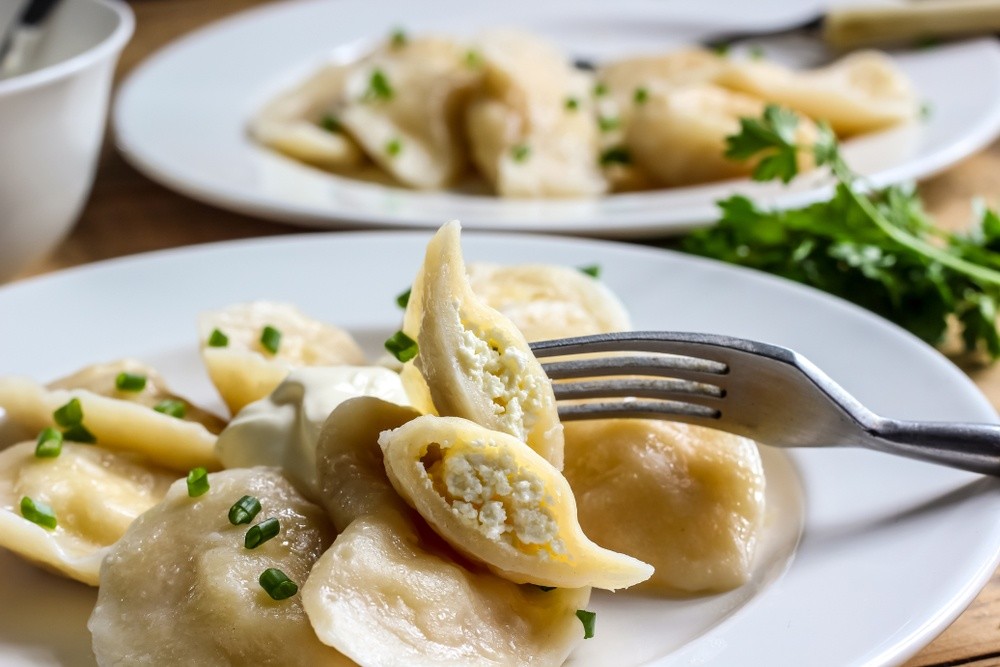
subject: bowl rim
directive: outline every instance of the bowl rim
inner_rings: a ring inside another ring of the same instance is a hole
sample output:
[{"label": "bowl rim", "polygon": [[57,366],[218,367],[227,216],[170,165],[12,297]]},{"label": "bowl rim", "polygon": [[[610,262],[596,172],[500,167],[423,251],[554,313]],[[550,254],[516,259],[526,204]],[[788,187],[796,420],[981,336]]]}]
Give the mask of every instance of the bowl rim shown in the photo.
[{"label": "bowl rim", "polygon": [[41,86],[72,75],[112,56],[122,50],[134,32],[135,22],[133,11],[123,0],[85,0],[93,4],[102,6],[113,12],[117,18],[117,24],[110,34],[93,46],[69,58],[34,71],[6,79],[0,79],[0,96],[10,93]]}]

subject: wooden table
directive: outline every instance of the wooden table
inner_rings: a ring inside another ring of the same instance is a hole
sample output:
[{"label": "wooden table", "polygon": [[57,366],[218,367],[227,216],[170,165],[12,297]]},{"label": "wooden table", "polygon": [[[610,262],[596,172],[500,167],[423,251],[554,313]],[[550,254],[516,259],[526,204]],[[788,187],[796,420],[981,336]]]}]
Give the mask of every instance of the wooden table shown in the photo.
[{"label": "wooden table", "polygon": [[[93,193],[79,223],[64,242],[44,261],[17,278],[21,278],[95,261],[146,251],[216,241],[301,232],[305,229],[276,224],[209,207],[179,195],[147,179],[118,156],[108,140],[104,148]],[[999,571],[979,596],[953,625],[906,665],[912,667],[974,665],[978,667],[1000,664],[1000,575]],[[124,53],[118,71],[119,79],[144,58],[178,36],[221,16],[271,0],[132,0],[137,20],[136,34]],[[993,206],[1000,195],[1000,141],[945,172],[920,184],[929,211],[945,226],[962,227],[970,218],[970,199],[981,195]],[[994,405],[1000,407],[1000,364],[991,368],[969,367],[965,369]]]}]

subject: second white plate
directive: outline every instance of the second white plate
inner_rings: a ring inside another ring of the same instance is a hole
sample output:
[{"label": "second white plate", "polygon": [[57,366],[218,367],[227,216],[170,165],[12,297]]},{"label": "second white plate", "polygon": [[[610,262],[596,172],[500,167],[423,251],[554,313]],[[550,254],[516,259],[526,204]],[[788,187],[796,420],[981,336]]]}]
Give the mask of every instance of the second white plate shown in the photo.
[{"label": "second white plate", "polygon": [[[274,220],[330,228],[349,226],[437,228],[443,221],[458,217],[467,228],[579,234],[609,237],[646,237],[677,233],[717,219],[716,200],[740,191],[765,204],[786,208],[812,202],[829,193],[829,185],[816,177],[802,177],[788,187],[740,181],[604,197],[596,200],[525,201],[447,192],[420,192],[337,177],[258,147],[245,135],[246,120],[264,101],[340,50],[382,37],[399,25],[414,33],[431,31],[469,35],[489,26],[508,25],[535,31],[572,54],[601,59],[634,52],[662,51],[726,29],[782,24],[819,11],[820,3],[777,0],[755,3],[752,19],[738,0],[708,0],[691,7],[653,0],[619,0],[611,6],[601,0],[506,0],[502,3],[473,3],[451,0],[408,2],[353,0],[313,0],[275,4],[211,25],[171,45],[140,66],[122,87],[113,116],[118,143],[127,158],[151,177],[180,192],[210,204]],[[920,177],[938,171],[987,144],[1000,130],[1000,45],[990,38],[895,54],[897,64],[912,81],[930,113],[926,121],[848,142],[844,150],[850,165],[879,185]],[[802,66],[813,54],[815,43],[769,46],[766,56]]]}]

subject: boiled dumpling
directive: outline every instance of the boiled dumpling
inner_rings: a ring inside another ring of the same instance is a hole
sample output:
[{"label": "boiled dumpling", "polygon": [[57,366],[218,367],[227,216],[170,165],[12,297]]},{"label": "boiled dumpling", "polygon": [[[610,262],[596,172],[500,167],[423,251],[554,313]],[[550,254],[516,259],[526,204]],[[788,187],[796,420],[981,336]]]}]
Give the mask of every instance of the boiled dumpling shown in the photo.
[{"label": "boiled dumpling", "polygon": [[473,161],[499,195],[506,197],[562,197],[598,195],[608,188],[598,168],[598,130],[589,109],[591,77],[574,69],[565,56],[543,41],[528,34],[496,29],[481,36],[476,48],[484,75],[483,91],[469,105],[465,115]]},{"label": "boiled dumpling", "polygon": [[470,284],[474,292],[490,306],[509,319],[522,333],[528,341],[534,341],[627,330],[631,328],[629,317],[620,300],[605,284],[579,270],[563,266],[539,264],[503,265],[481,262],[472,262],[467,265]]},{"label": "boiled dumpling", "polygon": [[[725,157],[726,137],[739,133],[741,117],[758,118],[766,107],[762,100],[718,87],[706,85],[669,92],[651,91],[646,102],[636,108],[627,129],[626,144],[633,162],[663,186],[679,186],[750,175],[756,161],[737,161]],[[799,123],[796,137],[799,143],[811,144],[816,134],[815,126],[804,117]],[[804,155],[800,161],[802,169],[812,165]]]},{"label": "boiled dumpling", "polygon": [[577,501],[581,527],[598,544],[646,560],[656,568],[652,577],[640,587],[655,592],[704,592],[730,589],[747,582],[763,521],[765,480],[757,445],[749,439],[719,431],[672,422],[644,420],[603,420],[569,423],[566,427],[566,475]]},{"label": "boiled dumpling", "polygon": [[387,473],[394,487],[449,544],[463,553],[486,564],[491,570],[514,582],[563,587],[593,586],[612,590],[631,586],[649,578],[654,568],[630,557],[604,549],[590,541],[579,527],[572,490],[558,470],[523,443],[508,434],[491,431],[463,418],[422,416],[380,436]]},{"label": "boiled dumpling", "polygon": [[428,245],[424,262],[407,306],[403,329],[418,342],[418,354],[410,366],[417,368],[428,389],[418,388],[414,393],[428,391],[437,414],[464,417],[495,430],[506,432],[525,442],[558,468],[562,466],[562,427],[559,421],[551,383],[532,353],[525,338],[510,321],[484,303],[470,288],[460,247],[460,224],[455,220],[443,226]]},{"label": "boiled dumpling", "polygon": [[398,374],[381,367],[338,366],[334,367],[311,367],[296,369],[268,396],[245,407],[219,436],[215,451],[226,468],[262,466],[279,466],[301,492],[310,498],[318,498],[316,467],[316,447],[321,427],[333,409],[345,400],[360,396],[373,396],[404,405],[408,400]]},{"label": "boiled dumpling", "polygon": [[345,83],[345,100],[338,113],[340,121],[373,160],[402,183],[417,188],[442,188],[452,183],[464,172],[466,164],[460,129],[460,115],[466,98],[479,80],[480,72],[466,62],[466,49],[456,42],[440,38],[426,37],[387,45],[350,67]]},{"label": "boiled dumpling", "polygon": [[[364,364],[364,355],[359,346],[346,331],[310,318],[291,305],[259,301],[231,306],[223,310],[205,314],[199,320],[201,354],[212,382],[233,414],[252,402],[263,398],[276,388],[292,369],[305,366],[357,365]],[[270,329],[277,333],[277,341],[273,333],[268,337]]]},{"label": "boiled dumpling", "polygon": [[[0,545],[46,568],[93,586],[97,585],[101,562],[111,545],[120,538],[135,518],[161,500],[177,475],[161,469],[143,465],[122,456],[91,445],[63,443],[61,453],[52,459],[35,457],[35,442],[25,442],[0,451]],[[24,498],[47,505],[55,517],[55,528],[48,528],[26,519],[20,506]]]},{"label": "boiled dumpling", "polygon": [[317,455],[324,502],[335,524],[342,530],[331,548],[317,561],[302,592],[304,606],[319,638],[364,665],[460,665],[561,664],[584,635],[575,611],[587,607],[589,588],[548,590],[515,584],[484,571],[471,569],[400,499],[388,480],[377,439],[380,431],[399,427],[418,416],[415,410],[370,397],[350,399],[336,408],[321,432]]},{"label": "boiled dumpling", "polygon": [[[194,467],[219,468],[214,452],[216,434],[225,423],[219,418],[166,391],[161,379],[152,369],[131,360],[87,368],[44,387],[29,379],[14,377],[0,378],[0,405],[12,420],[32,432],[56,425],[54,413],[75,399],[82,411],[82,425],[98,444],[108,449],[137,455],[155,464],[185,472]],[[121,370],[146,376],[145,387],[140,391],[121,391],[115,388],[114,379]],[[80,438],[73,428],[66,428],[66,439]]]},{"label": "boiled dumpling", "polygon": [[[176,481],[163,501],[137,519],[108,555],[102,567],[97,604],[88,624],[93,636],[93,647],[99,665],[143,664],[156,665],[350,665],[350,661],[318,641],[304,613],[300,594],[274,601],[257,581],[266,569],[276,568],[301,587],[314,563],[331,542],[333,533],[322,510],[303,499],[275,469],[257,468],[225,471],[209,475],[210,488],[203,496],[189,497],[185,481]],[[232,525],[227,517],[231,506],[245,494],[257,498],[262,508],[257,520],[273,517],[280,521],[280,534],[253,549],[246,548],[243,541],[250,525]]]},{"label": "boiled dumpling", "polygon": [[335,113],[338,104],[342,101],[348,67],[330,63],[290,90],[285,91],[268,103],[250,120],[249,131],[252,137],[262,144],[304,162],[335,170],[341,170],[357,167],[366,159],[358,144],[343,130]]},{"label": "boiled dumpling", "polygon": [[919,109],[913,87],[886,54],[875,51],[860,51],[851,54],[826,67],[807,71],[794,71],[767,61],[734,61],[717,77],[718,84],[789,107],[815,120],[825,120],[839,136],[849,136],[877,130],[913,119]]}]

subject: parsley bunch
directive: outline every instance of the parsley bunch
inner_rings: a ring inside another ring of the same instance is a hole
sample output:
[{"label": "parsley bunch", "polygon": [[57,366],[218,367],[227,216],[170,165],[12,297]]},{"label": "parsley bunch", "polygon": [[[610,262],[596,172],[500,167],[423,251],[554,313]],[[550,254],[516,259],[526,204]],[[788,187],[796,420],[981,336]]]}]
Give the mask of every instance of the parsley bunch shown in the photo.
[{"label": "parsley bunch", "polygon": [[832,199],[789,211],[766,211],[740,194],[719,202],[722,215],[718,225],[691,233],[682,242],[683,250],[768,272],[835,294],[888,318],[932,345],[944,341],[951,319],[957,319],[966,351],[984,351],[993,359],[1000,358],[1000,337],[995,319],[1000,298],[1000,218],[994,211],[984,210],[976,228],[967,234],[951,234],[936,227],[923,210],[921,202],[911,187],[897,186],[863,193],[860,180],[841,159],[836,138],[827,125],[821,125],[812,145],[796,143],[797,115],[771,104],[759,119],[742,118],[740,132],[727,139],[727,157],[742,160],[757,158],[753,179],[790,181],[798,172],[799,157],[808,153],[817,165],[829,167],[837,182]]}]

